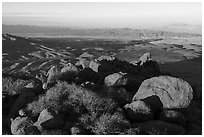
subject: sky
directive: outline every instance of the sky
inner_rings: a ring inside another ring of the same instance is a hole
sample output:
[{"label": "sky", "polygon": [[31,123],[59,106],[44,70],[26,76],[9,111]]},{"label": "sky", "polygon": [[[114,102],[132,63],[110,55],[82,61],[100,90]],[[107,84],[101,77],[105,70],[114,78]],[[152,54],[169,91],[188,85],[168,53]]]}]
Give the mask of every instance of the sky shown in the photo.
[{"label": "sky", "polygon": [[173,3],[150,2],[144,3],[139,2],[125,3],[119,2],[98,3],[85,2],[83,3],[63,2],[4,2],[2,4],[2,23],[10,25],[19,25],[17,24],[26,25],[51,26],[80,27],[96,28],[107,27],[122,27],[135,28],[139,26],[157,26],[171,24],[181,24],[202,25],[202,4],[197,2],[198,3],[177,3],[179,2]]}]

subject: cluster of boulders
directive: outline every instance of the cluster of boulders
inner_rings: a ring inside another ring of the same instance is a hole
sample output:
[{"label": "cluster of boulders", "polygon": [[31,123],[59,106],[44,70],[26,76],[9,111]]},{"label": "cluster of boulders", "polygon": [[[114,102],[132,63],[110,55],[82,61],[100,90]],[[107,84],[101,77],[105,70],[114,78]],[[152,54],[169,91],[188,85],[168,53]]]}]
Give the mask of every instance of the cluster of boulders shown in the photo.
[{"label": "cluster of boulders", "polygon": [[[43,110],[37,118],[33,118],[25,109],[26,105],[31,102],[42,93],[45,92],[59,81],[65,81],[69,83],[73,83],[88,88],[96,90],[104,86],[109,88],[120,87],[124,88],[128,92],[135,93],[131,101],[123,107],[125,115],[135,128],[140,128],[143,134],[148,134],[147,131],[155,132],[157,130],[167,134],[186,134],[186,117],[184,113],[188,109],[193,97],[193,91],[191,87],[188,83],[181,79],[169,76],[162,76],[157,62],[152,60],[150,53],[145,53],[138,61],[130,62],[122,61],[110,56],[102,56],[94,60],[85,58],[80,58],[76,64],[69,63],[61,68],[58,66],[52,66],[46,74],[38,74],[28,85],[24,87],[20,94],[16,96],[3,96],[3,128],[9,128],[14,135],[35,134],[41,134],[42,130],[56,129],[67,127],[61,115],[54,111],[49,109]],[[69,134],[83,134],[83,132],[77,132],[83,130],[76,125],[75,127],[70,127]],[[4,111],[6,107],[10,111]],[[11,103],[12,97],[15,101]],[[198,130],[194,133],[200,132]]]}]

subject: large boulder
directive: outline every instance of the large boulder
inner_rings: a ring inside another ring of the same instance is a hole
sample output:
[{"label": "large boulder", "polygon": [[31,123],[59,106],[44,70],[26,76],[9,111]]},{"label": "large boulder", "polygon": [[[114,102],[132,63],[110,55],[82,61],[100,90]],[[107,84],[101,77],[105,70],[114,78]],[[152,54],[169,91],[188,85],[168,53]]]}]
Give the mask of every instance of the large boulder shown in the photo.
[{"label": "large boulder", "polygon": [[29,89],[22,91],[20,95],[17,100],[16,100],[14,104],[11,108],[9,112],[9,116],[10,118],[14,118],[18,116],[19,112],[19,110],[24,108],[28,105],[27,104],[32,102],[35,98],[36,97],[34,92],[29,90]]},{"label": "large boulder", "polygon": [[140,100],[136,101],[131,103],[132,104],[127,104],[124,106],[125,112],[127,116],[128,119],[133,122],[141,122],[149,120],[152,120],[153,118],[153,113],[149,106],[142,101]]},{"label": "large boulder", "polygon": [[185,129],[181,126],[169,123],[163,121],[155,120],[151,120],[153,121],[148,121],[140,123],[133,124],[135,128],[138,128],[139,129],[139,133],[141,134],[150,135],[181,135],[185,134]]},{"label": "large boulder", "polygon": [[26,134],[25,131],[26,128],[32,126],[33,125],[33,121],[31,121],[28,117],[24,117],[20,118],[22,117],[18,117],[12,121],[11,126],[11,133],[14,135],[25,135]]},{"label": "large boulder", "polygon": [[127,79],[125,76],[124,78],[125,74],[121,72],[117,73],[115,73],[107,76],[106,78],[105,76],[104,83],[107,87],[111,87],[124,86],[126,85],[128,80]]},{"label": "large boulder", "polygon": [[166,108],[172,109],[173,108],[184,108],[188,107],[193,97],[193,91],[190,85],[185,81],[181,79],[169,76],[158,76],[160,77],[155,77],[145,80],[141,85],[139,89],[134,96],[132,100],[134,102],[135,100],[144,99],[148,97],[153,95],[157,95],[160,99],[163,104],[163,107]]},{"label": "large boulder", "polygon": [[62,127],[63,127],[64,123],[64,119],[63,119],[62,115],[58,114],[52,110],[48,109],[44,109],[40,114],[38,118],[37,122],[34,123],[35,126],[38,127],[38,128],[41,132],[44,129],[58,129]]},{"label": "large boulder", "polygon": [[53,83],[56,83],[56,80],[60,78],[59,77],[61,73],[60,68],[56,66],[52,66],[47,73],[47,83],[46,81],[47,85],[51,84],[50,85]]},{"label": "large boulder", "polygon": [[183,114],[177,111],[173,110],[163,110],[163,112],[161,112],[160,116],[160,120],[165,121],[171,123],[177,124],[183,126],[185,126],[185,118]]},{"label": "large boulder", "polygon": [[70,82],[74,81],[75,77],[76,78],[79,71],[77,67],[74,65],[70,63],[68,63],[68,64],[64,66],[61,70],[61,72],[60,79],[63,80]]}]

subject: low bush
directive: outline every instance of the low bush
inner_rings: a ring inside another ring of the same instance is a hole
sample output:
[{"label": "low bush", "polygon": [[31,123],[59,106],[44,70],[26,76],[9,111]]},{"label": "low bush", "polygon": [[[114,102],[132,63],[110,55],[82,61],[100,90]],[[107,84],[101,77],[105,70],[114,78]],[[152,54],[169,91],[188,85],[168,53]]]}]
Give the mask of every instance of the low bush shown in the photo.
[{"label": "low bush", "polygon": [[29,104],[28,105],[27,110],[33,112],[31,113],[35,116],[40,113],[43,109],[48,108],[49,108],[58,112],[66,114],[66,119],[70,120],[71,119],[67,117],[72,117],[72,118],[70,122],[76,121],[75,122],[79,121],[80,122],[87,128],[89,124],[89,122],[91,126],[97,118],[104,114],[113,114],[116,110],[118,107],[117,103],[112,100],[112,99],[105,97],[100,96],[96,93],[90,90],[85,89],[74,84],[68,84],[65,82],[60,82],[46,92],[46,94],[42,95],[35,101]]},{"label": "low bush", "polygon": [[12,95],[19,94],[22,88],[24,88],[24,86],[26,86],[29,82],[29,80],[16,79],[11,77],[4,77],[6,78],[2,78],[2,89],[3,93],[10,95]]},{"label": "low bush", "polygon": [[124,131],[130,128],[130,124],[129,121],[128,121],[124,118],[122,114],[118,113],[114,113],[113,115],[107,113],[102,115],[101,116],[94,124],[93,129],[93,131],[94,133],[99,135],[103,135],[118,134],[123,134]]}]

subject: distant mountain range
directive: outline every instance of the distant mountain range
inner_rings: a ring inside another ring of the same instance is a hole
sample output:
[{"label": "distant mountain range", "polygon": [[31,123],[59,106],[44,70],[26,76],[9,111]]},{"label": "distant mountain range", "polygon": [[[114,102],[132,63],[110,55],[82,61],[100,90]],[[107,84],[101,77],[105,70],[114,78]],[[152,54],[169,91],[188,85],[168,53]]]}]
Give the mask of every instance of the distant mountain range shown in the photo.
[{"label": "distant mountain range", "polygon": [[2,27],[2,31],[4,34],[7,33],[14,34],[22,36],[69,36],[96,37],[110,38],[129,39],[155,38],[178,37],[183,37],[202,36],[200,35],[202,34],[197,32],[202,30],[200,25],[200,29],[199,30],[199,26],[190,26],[185,24],[181,25],[175,25],[164,27],[154,27],[147,29],[140,29],[120,28],[109,28],[91,29],[77,28],[57,27],[47,27],[28,25],[4,25],[3,23]]}]

